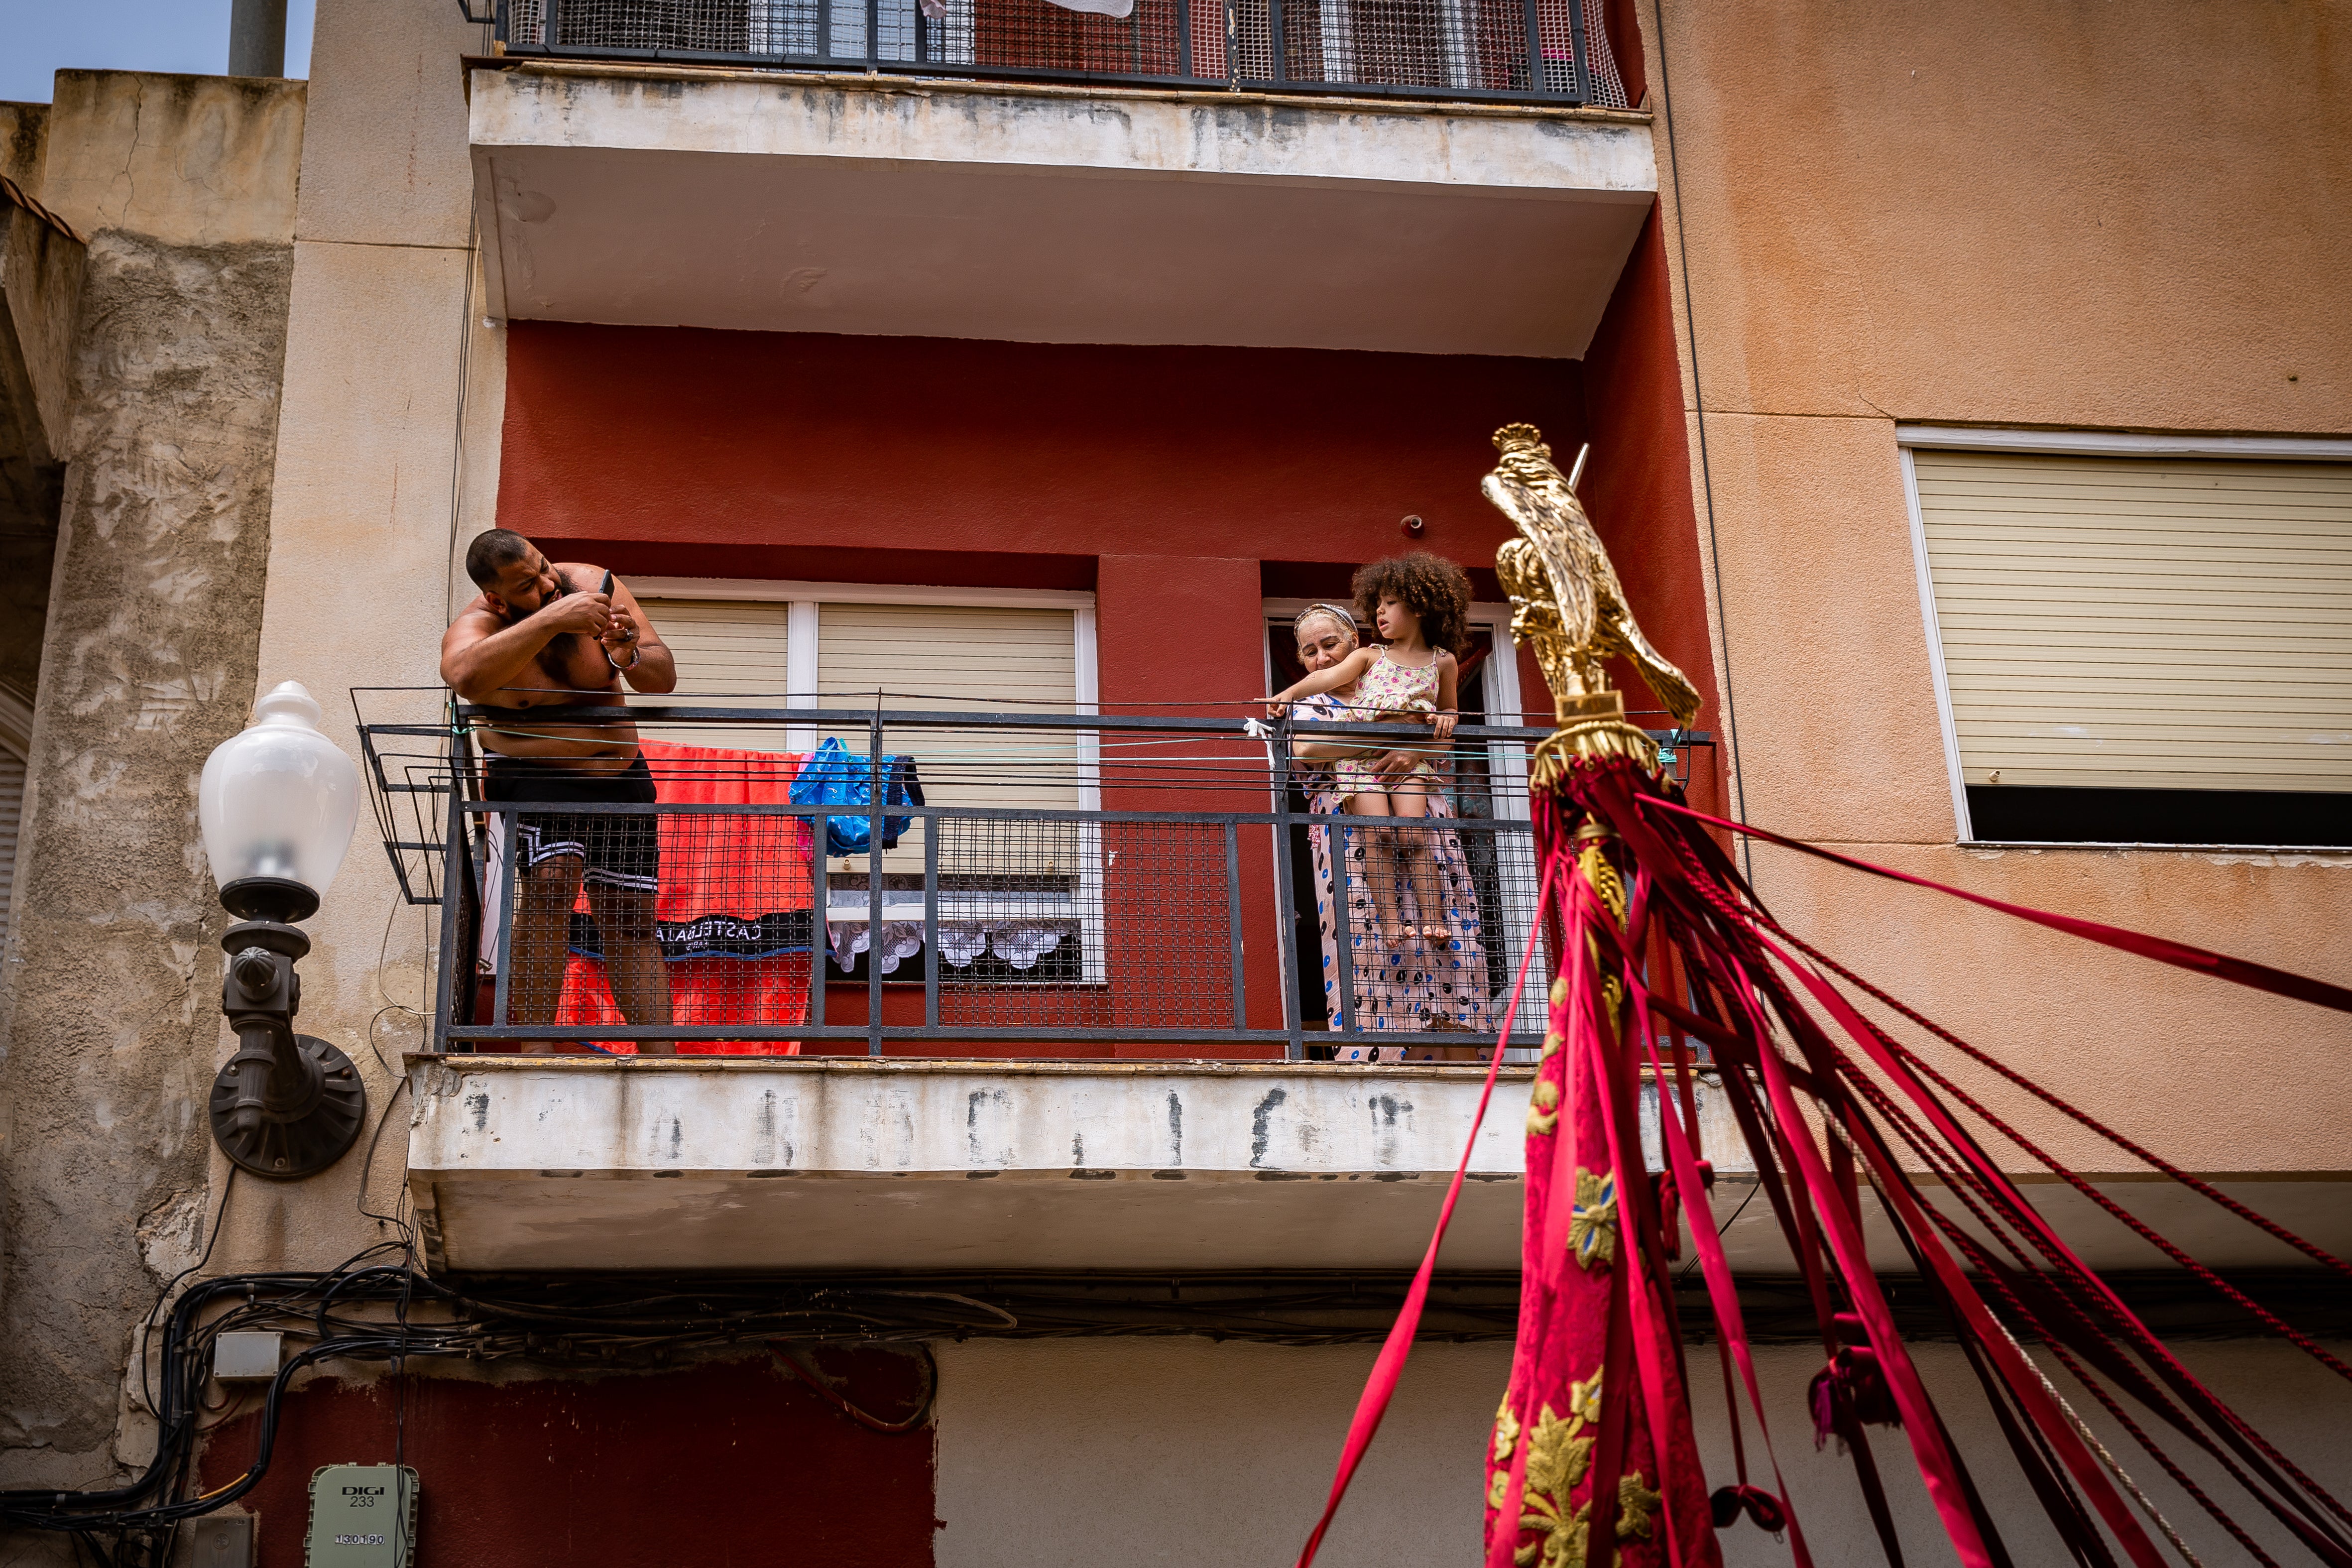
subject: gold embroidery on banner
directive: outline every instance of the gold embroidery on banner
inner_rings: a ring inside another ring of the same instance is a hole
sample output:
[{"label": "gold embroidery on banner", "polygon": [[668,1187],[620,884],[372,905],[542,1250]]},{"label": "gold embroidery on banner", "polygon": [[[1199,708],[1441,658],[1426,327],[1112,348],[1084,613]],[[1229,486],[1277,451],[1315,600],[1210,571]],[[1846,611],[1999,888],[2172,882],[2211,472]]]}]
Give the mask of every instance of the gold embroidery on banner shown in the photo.
[{"label": "gold embroidery on banner", "polygon": [[1598,1176],[1580,1166],[1576,1173],[1576,1186],[1568,1238],[1570,1253],[1580,1267],[1589,1270],[1595,1265],[1613,1262],[1617,1247],[1618,1210],[1614,1174]]},{"label": "gold embroidery on banner", "polygon": [[1530,1136],[1550,1134],[1556,1131],[1560,1093],[1558,1084],[1549,1079],[1538,1079],[1531,1092],[1531,1103],[1527,1123],[1527,1131]]},{"label": "gold embroidery on banner", "polygon": [[[1587,838],[1578,859],[1579,873],[1590,883],[1617,928],[1623,929],[1628,912],[1628,898],[1622,875],[1608,857],[1599,837]],[[1618,1031],[1618,1023],[1624,998],[1622,982],[1612,973],[1601,980],[1604,1016],[1613,1034]],[[1588,954],[1596,972],[1602,970],[1603,960],[1598,938],[1587,938]]]},{"label": "gold embroidery on banner", "polygon": [[1586,1421],[1575,1417],[1563,1421],[1546,1405],[1528,1438],[1528,1448],[1520,1530],[1540,1531],[1540,1540],[1521,1544],[1514,1552],[1515,1563],[1526,1568],[1540,1560],[1544,1568],[1580,1568],[1586,1557],[1587,1509],[1568,1510],[1568,1499],[1589,1469],[1595,1438],[1582,1435]]},{"label": "gold embroidery on banner", "polygon": [[1496,1464],[1507,1466],[1515,1449],[1522,1428],[1519,1421],[1512,1410],[1507,1394],[1498,1409],[1494,1432],[1492,1453]]},{"label": "gold embroidery on banner", "polygon": [[[1563,1420],[1547,1405],[1524,1437],[1528,1450],[1519,1530],[1538,1532],[1539,1538],[1518,1544],[1513,1554],[1517,1568],[1582,1568],[1589,1557],[1590,1501],[1570,1510],[1568,1505],[1573,1489],[1588,1476],[1596,1438],[1585,1431],[1599,1421],[1602,1373],[1598,1369],[1590,1380],[1571,1382],[1569,1416]],[[1663,1500],[1635,1471],[1620,1477],[1615,1536],[1619,1541],[1653,1539],[1654,1516]],[[1508,1470],[1499,1468],[1488,1493],[1488,1506],[1500,1510],[1507,1501]],[[1511,1444],[1503,1442],[1501,1419],[1508,1415],[1507,1404],[1497,1418],[1496,1465],[1503,1466],[1521,1437],[1515,1426]]]},{"label": "gold embroidery on banner", "polygon": [[1637,1473],[1628,1472],[1621,1477],[1618,1498],[1618,1516],[1615,1532],[1619,1540],[1637,1539],[1651,1540],[1653,1535],[1653,1516],[1662,1503],[1661,1492],[1647,1487]]},{"label": "gold embroidery on banner", "polygon": [[1628,900],[1622,875],[1603,852],[1601,840],[1588,839],[1579,859],[1579,869],[1592,886],[1616,923],[1622,928],[1626,917]]}]

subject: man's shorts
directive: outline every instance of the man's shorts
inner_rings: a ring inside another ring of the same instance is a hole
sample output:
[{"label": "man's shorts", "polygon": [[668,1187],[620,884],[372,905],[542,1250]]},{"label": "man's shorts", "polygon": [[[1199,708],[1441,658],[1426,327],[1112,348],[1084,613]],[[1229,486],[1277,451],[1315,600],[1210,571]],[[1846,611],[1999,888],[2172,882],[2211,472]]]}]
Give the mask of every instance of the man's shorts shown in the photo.
[{"label": "man's shorts", "polygon": [[[516,815],[516,864],[525,869],[567,856],[584,862],[584,882],[652,895],[659,890],[658,817],[652,814],[533,813]],[[589,773],[556,763],[492,755],[488,762],[485,793],[489,801],[563,804],[653,804],[656,797],[649,769],[642,754],[623,771]]]}]

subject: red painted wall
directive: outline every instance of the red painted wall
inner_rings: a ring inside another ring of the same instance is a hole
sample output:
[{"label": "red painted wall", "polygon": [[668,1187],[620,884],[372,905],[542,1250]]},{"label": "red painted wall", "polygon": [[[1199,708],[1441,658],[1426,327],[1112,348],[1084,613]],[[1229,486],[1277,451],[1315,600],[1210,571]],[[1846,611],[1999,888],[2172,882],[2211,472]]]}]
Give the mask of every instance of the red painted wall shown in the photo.
[{"label": "red painted wall", "polygon": [[[1342,596],[1355,564],[1411,547],[1429,548],[1465,564],[1484,598],[1497,597],[1490,563],[1510,527],[1476,490],[1494,460],[1491,432],[1512,420],[1537,423],[1566,460],[1591,429],[1596,450],[1586,495],[1646,627],[1706,689],[1712,683],[1663,261],[1652,219],[1585,362],[1211,348],[1059,345],[515,322],[510,329],[499,516],[555,555],[648,574],[987,586],[1093,587],[1098,595],[1099,692],[1107,712],[1242,710],[1265,693],[1259,600],[1265,595]],[[1276,912],[1267,898],[1244,898],[1252,1026],[1277,1026]],[[1195,809],[1242,803],[1165,795],[1107,768],[1106,807]],[[1549,723],[1551,703],[1530,660],[1520,661],[1527,719]],[[1270,846],[1244,835],[1244,888],[1271,884]],[[1399,529],[1407,514],[1425,521],[1417,540]],[[1228,978],[1188,980],[1192,996]]]},{"label": "red painted wall", "polygon": [[1625,88],[1628,105],[1640,108],[1646,89],[1645,63],[1636,0],[1586,0],[1588,6],[1598,5],[1613,57]]},{"label": "red painted wall", "polygon": [[593,542],[631,571],[953,584],[1018,577],[1005,554],[1068,586],[1073,561],[1122,553],[1227,560],[1358,563],[1405,546],[1398,521],[1413,513],[1429,520],[1425,545],[1473,564],[1488,564],[1507,529],[1475,490],[1494,455],[1486,438],[1500,423],[1529,418],[1570,439],[1583,418],[1582,378],[1575,362],[1326,352],[1052,345],[515,322],[511,328],[499,510],[502,523],[546,542]]},{"label": "red painted wall", "polygon": [[[761,1568],[778,1563],[825,1564],[825,1568],[928,1568],[936,1527],[932,1429],[889,1436],[858,1427],[763,1358],[657,1374],[493,1384],[412,1373],[403,1417],[395,1379],[362,1385],[318,1382],[288,1397],[268,1475],[237,1506],[258,1517],[257,1568],[302,1568],[311,1474],[329,1463],[391,1464],[396,1446],[420,1479],[416,1562],[442,1568]],[[915,1392],[911,1362],[886,1352],[826,1350],[824,1370],[848,1376],[845,1394],[885,1418],[907,1409]],[[199,1468],[202,1490],[238,1478],[255,1456],[259,1417],[247,1414],[211,1436]]]},{"label": "red painted wall", "polygon": [[[1685,403],[1675,345],[1669,277],[1658,209],[1654,204],[1583,362],[1586,368],[1586,426],[1593,447],[1579,492],[1615,564],[1636,617],[1653,644],[1691,679],[1703,698],[1696,726],[1717,735],[1716,753],[1692,770],[1692,804],[1714,811],[1723,805],[1727,757],[1725,715],[1716,688],[1701,555],[1702,525],[1695,509]],[[1659,707],[1629,664],[1612,661],[1612,677],[1626,690],[1628,710]],[[1574,448],[1554,440],[1554,450],[1564,468],[1572,460]],[[1666,721],[1654,713],[1641,721],[1661,727]]]}]

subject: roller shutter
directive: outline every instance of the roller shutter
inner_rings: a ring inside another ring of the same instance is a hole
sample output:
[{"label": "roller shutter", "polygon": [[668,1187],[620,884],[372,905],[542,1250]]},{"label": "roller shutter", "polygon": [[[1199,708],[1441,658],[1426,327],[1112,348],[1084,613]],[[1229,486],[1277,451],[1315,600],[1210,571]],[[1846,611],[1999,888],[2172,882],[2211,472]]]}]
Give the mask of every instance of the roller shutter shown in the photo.
[{"label": "roller shutter", "polygon": [[[820,606],[816,681],[822,708],[872,709],[876,704],[897,709],[1068,713],[1076,710],[1077,692],[1073,611],[1060,608],[1014,608],[827,603]],[[892,731],[884,737],[887,750],[916,755],[929,802],[936,805],[992,805],[1041,809],[1073,808],[1080,803],[1076,738],[1070,731]],[[826,730],[860,751],[869,744],[866,729]]]},{"label": "roller shutter", "polygon": [[[680,678],[676,692],[663,699],[637,698],[637,701],[780,708],[787,707],[789,605],[780,602],[697,600],[646,600],[643,606],[660,637],[672,650]],[[757,751],[782,752],[793,750],[782,727],[726,726],[647,726],[645,734],[672,742]]]},{"label": "roller shutter", "polygon": [[1934,606],[1965,784],[2142,789],[2336,792],[2352,790],[2352,464],[2055,456],[1923,450],[1913,453]]}]

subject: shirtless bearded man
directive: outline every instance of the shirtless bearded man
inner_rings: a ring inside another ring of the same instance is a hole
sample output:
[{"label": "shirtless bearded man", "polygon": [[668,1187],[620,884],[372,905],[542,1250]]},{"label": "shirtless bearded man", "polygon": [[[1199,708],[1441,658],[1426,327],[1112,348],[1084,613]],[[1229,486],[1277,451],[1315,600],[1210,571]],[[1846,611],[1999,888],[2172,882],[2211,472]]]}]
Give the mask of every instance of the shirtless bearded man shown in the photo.
[{"label": "shirtless bearded man", "polygon": [[[517,711],[576,703],[620,706],[624,682],[642,693],[667,693],[677,683],[674,660],[625,585],[600,593],[605,569],[580,563],[550,563],[530,540],[497,528],[476,538],[466,557],[468,574],[482,592],[460,611],[441,645],[441,676],[463,701]],[[607,981],[620,1011],[633,1026],[667,1026],[673,1018],[656,923],[659,868],[657,820],[654,816],[565,813],[559,810],[514,817],[520,888],[514,908],[509,1023],[532,1026],[552,1022],[562,983],[570,915],[583,882],[604,946]],[[633,725],[533,724],[519,718],[476,730],[487,753],[486,798],[555,805],[654,802],[656,792]],[[555,1042],[534,1039],[512,1047],[524,1054],[548,1054]],[[674,1041],[639,1041],[640,1053],[674,1054]]]}]

